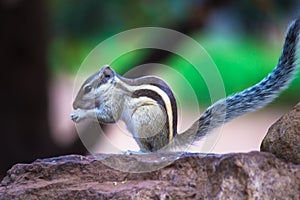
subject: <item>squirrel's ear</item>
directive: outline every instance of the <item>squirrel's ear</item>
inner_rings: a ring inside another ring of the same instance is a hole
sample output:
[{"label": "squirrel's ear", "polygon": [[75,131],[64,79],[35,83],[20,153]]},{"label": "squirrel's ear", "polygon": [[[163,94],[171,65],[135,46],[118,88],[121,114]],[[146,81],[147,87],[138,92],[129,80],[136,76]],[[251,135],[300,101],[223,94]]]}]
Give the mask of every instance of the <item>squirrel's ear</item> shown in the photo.
[{"label": "squirrel's ear", "polygon": [[103,71],[107,69],[111,69],[109,65],[107,64],[105,65],[103,65],[100,69],[100,71]]},{"label": "squirrel's ear", "polygon": [[115,73],[112,68],[111,69],[109,65],[106,65],[101,68],[102,74],[106,77],[110,77],[114,76]]}]

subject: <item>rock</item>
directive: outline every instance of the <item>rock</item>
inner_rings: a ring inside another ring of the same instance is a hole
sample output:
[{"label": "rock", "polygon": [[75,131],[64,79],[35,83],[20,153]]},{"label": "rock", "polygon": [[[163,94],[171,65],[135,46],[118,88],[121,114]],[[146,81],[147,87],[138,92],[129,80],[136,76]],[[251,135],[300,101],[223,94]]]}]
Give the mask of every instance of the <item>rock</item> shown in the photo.
[{"label": "rock", "polygon": [[293,109],[293,110],[283,116],[269,128],[268,132],[263,141],[261,145],[261,151],[270,152],[287,162],[292,162],[296,164],[300,164],[300,101]]},{"label": "rock", "polygon": [[[72,155],[38,160],[30,164],[17,164],[10,169],[0,185],[0,199],[125,199],[300,199],[300,165],[283,162],[272,154],[263,152],[252,152],[248,153],[241,153],[221,155],[206,154],[178,154],[180,153],[133,155],[111,155],[103,154],[95,156],[84,156]],[[136,170],[146,169],[143,172],[131,172],[136,169],[131,166],[144,166]],[[113,169],[119,166],[130,172]],[[154,166],[155,170],[148,166]]]}]

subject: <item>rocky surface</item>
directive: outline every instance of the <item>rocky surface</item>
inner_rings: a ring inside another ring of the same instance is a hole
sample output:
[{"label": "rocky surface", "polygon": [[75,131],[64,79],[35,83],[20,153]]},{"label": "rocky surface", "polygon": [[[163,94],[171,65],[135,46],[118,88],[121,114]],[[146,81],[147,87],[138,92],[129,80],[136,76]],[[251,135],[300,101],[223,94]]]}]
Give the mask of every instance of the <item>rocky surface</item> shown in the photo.
[{"label": "rocky surface", "polygon": [[187,154],[175,154],[117,155],[101,155],[85,157],[74,155],[38,160],[30,164],[17,164],[10,169],[0,185],[0,199],[126,199],[300,199],[300,166],[292,163],[286,163],[269,153],[259,152],[242,153],[221,155]]},{"label": "rocky surface", "polygon": [[292,162],[296,164],[300,164],[300,101],[291,111],[283,116],[275,123],[270,127],[267,134],[263,140],[261,147],[261,151],[271,152],[279,158],[283,159],[283,160],[288,162]]}]

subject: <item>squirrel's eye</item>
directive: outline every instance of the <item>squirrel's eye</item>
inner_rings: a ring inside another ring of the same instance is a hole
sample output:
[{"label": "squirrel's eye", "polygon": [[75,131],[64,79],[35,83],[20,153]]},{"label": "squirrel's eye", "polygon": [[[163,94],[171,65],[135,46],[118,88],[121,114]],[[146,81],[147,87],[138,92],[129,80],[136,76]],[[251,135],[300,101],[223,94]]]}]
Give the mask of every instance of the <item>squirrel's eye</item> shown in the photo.
[{"label": "squirrel's eye", "polygon": [[88,85],[88,86],[85,87],[84,90],[85,93],[89,93],[92,89],[92,87]]}]

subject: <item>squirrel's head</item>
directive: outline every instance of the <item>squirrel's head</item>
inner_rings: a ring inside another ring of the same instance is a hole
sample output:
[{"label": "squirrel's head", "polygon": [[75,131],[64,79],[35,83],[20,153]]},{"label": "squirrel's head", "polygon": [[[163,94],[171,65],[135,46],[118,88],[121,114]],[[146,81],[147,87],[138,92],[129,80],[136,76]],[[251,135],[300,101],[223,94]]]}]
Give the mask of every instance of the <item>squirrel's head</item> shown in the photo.
[{"label": "squirrel's head", "polygon": [[109,98],[110,95],[109,92],[113,87],[115,84],[115,80],[116,74],[114,70],[112,69],[107,65],[105,65],[97,72],[89,77],[83,84],[80,89],[73,103],[73,108],[76,109],[90,109],[94,108],[100,104],[102,102],[98,102],[100,101],[105,99],[106,98],[104,97]]}]

